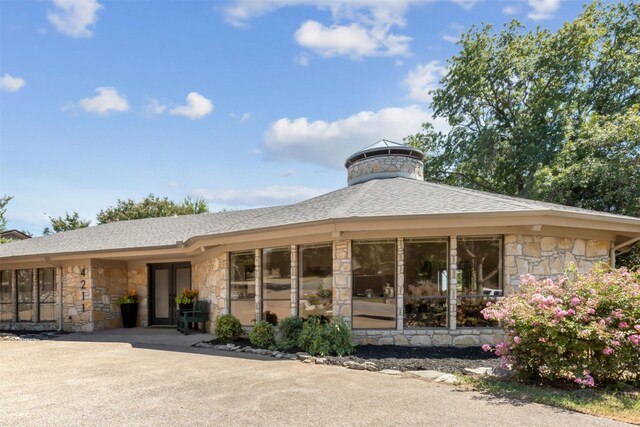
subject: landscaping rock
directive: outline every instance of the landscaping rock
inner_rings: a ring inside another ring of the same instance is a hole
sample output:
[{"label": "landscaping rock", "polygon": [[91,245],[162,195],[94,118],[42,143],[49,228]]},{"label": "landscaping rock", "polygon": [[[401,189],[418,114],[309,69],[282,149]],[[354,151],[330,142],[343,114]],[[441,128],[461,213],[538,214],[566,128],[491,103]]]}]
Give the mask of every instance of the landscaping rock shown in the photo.
[{"label": "landscaping rock", "polygon": [[309,359],[313,357],[307,353],[300,352],[296,354],[298,359],[303,361]]},{"label": "landscaping rock", "polygon": [[407,373],[411,375],[412,376],[428,380],[435,380],[441,377],[446,374],[444,373],[439,371],[431,370],[419,371],[421,370],[417,371],[408,371]]},{"label": "landscaping rock", "polygon": [[436,382],[442,382],[448,384],[457,384],[460,382],[458,378],[455,375],[451,374],[445,374],[435,379]]},{"label": "landscaping rock", "polygon": [[364,370],[366,369],[364,365],[364,364],[352,361],[348,361],[344,363],[344,366],[350,369],[360,370]]},{"label": "landscaping rock", "polygon": [[380,373],[388,375],[400,375],[402,371],[390,369],[384,369],[379,371]]},{"label": "landscaping rock", "polygon": [[313,358],[314,363],[319,364],[326,364],[327,360],[326,358],[318,357],[317,358]]},{"label": "landscaping rock", "polygon": [[465,372],[471,373],[472,374],[484,376],[484,375],[488,375],[492,370],[492,368],[488,367],[480,367],[478,368],[465,368]]}]

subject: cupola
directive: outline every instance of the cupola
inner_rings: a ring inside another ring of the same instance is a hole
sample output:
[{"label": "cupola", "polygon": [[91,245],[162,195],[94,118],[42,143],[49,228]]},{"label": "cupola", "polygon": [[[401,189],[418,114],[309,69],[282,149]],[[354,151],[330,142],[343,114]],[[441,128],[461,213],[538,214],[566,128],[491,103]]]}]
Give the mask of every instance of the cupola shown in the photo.
[{"label": "cupola", "polygon": [[348,170],[348,185],[354,185],[374,179],[382,179],[400,177],[418,180],[423,180],[423,163],[424,153],[418,149],[407,145],[383,139],[350,156],[345,162],[345,166]]}]

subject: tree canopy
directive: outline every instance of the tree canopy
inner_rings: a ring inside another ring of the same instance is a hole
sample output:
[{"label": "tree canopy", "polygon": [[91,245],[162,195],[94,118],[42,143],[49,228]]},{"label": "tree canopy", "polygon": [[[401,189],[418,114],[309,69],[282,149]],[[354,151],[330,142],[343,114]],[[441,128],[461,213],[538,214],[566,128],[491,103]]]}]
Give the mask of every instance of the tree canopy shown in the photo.
[{"label": "tree canopy", "polygon": [[92,222],[89,220],[80,219],[78,213],[74,211],[72,214],[65,212],[65,216],[53,217],[50,216],[49,219],[51,222],[51,227],[45,227],[43,231],[43,235],[49,235],[61,232],[82,228],[88,227]]},{"label": "tree canopy", "polygon": [[439,132],[428,122],[421,133],[408,137],[407,141],[425,152],[425,179],[460,186],[640,217],[640,6],[637,2],[609,4],[596,1],[586,6],[574,21],[568,22],[556,32],[538,28],[529,32],[515,19],[497,34],[490,25],[470,29],[459,41],[460,52],[448,61],[448,71],[433,94],[431,105],[435,118],[446,118],[451,128],[447,133]]},{"label": "tree canopy", "polygon": [[105,224],[111,222],[147,218],[163,217],[179,215],[196,214],[210,212],[206,203],[202,198],[193,199],[187,196],[182,202],[177,202],[170,200],[166,197],[162,198],[150,194],[142,200],[137,202],[132,199],[123,200],[118,199],[116,206],[110,207],[98,213],[97,218],[99,224]]}]

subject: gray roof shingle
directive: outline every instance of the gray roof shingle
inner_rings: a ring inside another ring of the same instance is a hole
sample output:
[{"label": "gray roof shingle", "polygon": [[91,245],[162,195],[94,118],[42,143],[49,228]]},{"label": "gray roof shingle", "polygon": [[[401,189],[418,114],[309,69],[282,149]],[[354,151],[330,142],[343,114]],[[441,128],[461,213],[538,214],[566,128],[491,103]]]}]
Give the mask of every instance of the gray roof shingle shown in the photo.
[{"label": "gray roof shingle", "polygon": [[8,257],[117,250],[124,249],[174,247],[177,242],[200,236],[208,236],[294,225],[333,219],[389,217],[424,215],[524,212],[549,211],[587,214],[601,219],[626,219],[637,223],[640,234],[640,219],[506,196],[403,178],[373,180],[360,184],[346,187],[296,204],[246,210],[116,222],[0,245],[0,259]]}]

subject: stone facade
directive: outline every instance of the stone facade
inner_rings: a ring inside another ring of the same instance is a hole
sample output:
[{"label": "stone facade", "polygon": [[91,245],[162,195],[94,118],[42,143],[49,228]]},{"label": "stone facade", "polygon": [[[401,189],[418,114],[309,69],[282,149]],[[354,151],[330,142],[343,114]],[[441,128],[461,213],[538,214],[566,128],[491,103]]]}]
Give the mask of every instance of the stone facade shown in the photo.
[{"label": "stone facade", "polygon": [[391,155],[387,156],[378,156],[359,160],[350,165],[348,169],[348,184],[351,185],[366,181],[373,178],[403,177],[412,179],[423,180],[423,164],[421,160],[406,156],[398,156]]},{"label": "stone facade", "polygon": [[335,241],[333,245],[333,312],[334,316],[340,316],[344,318],[345,322],[351,324],[352,304],[352,264],[351,241],[346,240],[342,241]]},{"label": "stone facade", "polygon": [[140,326],[145,327],[149,326],[149,300],[148,277],[148,268],[145,262],[130,262],[128,266],[127,276],[128,282],[128,289],[134,290],[135,289],[140,298],[138,310],[138,321]]},{"label": "stone facade", "polygon": [[207,330],[212,330],[212,325],[216,318],[223,314],[229,314],[229,292],[228,288],[229,276],[229,254],[225,252],[203,262],[192,265],[192,288],[199,290],[199,300],[206,300],[210,302],[210,307],[209,322],[207,322]]},{"label": "stone facade", "polygon": [[98,330],[121,327],[121,312],[117,300],[128,288],[127,266],[125,262],[122,264],[97,264],[92,267],[92,276],[91,301],[92,305],[91,316],[94,330]]},{"label": "stone facade", "polygon": [[92,269],[90,263],[78,265],[70,265],[63,267],[62,280],[62,300],[63,308],[62,312],[63,330],[71,332],[90,332],[95,330],[91,315],[92,305],[92,282],[91,277]]},{"label": "stone facade", "polygon": [[520,275],[531,274],[539,278],[549,277],[554,278],[565,273],[567,267],[571,264],[575,265],[581,273],[586,272],[596,264],[602,262],[609,264],[609,252],[612,243],[608,241],[561,237],[550,237],[526,235],[505,235],[504,240],[504,261],[503,272],[505,292],[508,293],[518,289],[520,281]]}]

